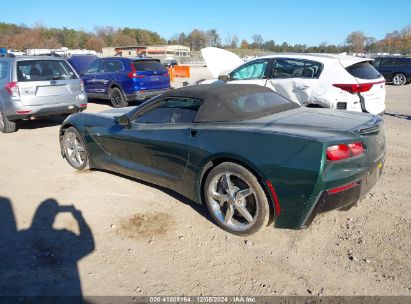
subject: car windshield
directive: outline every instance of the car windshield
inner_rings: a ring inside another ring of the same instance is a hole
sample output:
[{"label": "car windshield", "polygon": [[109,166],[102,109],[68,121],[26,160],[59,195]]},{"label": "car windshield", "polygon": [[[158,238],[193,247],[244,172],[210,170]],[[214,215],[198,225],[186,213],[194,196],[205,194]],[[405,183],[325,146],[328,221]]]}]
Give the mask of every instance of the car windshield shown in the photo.
[{"label": "car windshield", "polygon": [[68,61],[78,73],[80,73],[85,74],[91,65],[98,57],[96,56],[72,56]]},{"label": "car windshield", "polygon": [[18,82],[33,81],[44,81],[55,80],[74,79],[78,79],[75,73],[69,65],[63,60],[27,60],[23,61],[19,61],[17,64]]},{"label": "car windshield", "polygon": [[138,61],[134,61],[133,64],[137,71],[153,71],[153,70],[157,71],[161,71],[165,70],[164,66],[158,61],[154,60],[142,60]]}]

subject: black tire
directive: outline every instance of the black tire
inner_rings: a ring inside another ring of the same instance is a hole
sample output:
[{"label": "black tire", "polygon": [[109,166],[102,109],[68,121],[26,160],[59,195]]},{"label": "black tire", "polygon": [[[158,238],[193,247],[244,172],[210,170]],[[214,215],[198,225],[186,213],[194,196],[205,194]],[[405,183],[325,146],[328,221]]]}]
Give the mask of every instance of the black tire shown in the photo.
[{"label": "black tire", "polygon": [[111,103],[114,108],[120,108],[128,106],[128,102],[126,101],[122,92],[118,87],[113,87],[110,91],[110,95],[109,93]]},{"label": "black tire", "polygon": [[[69,127],[64,133],[61,140],[61,148],[63,152],[63,156],[72,167],[78,170],[87,170],[90,168],[89,163],[89,158],[86,146],[84,140],[77,130],[73,127]],[[71,137],[75,137],[78,142],[74,142],[75,149],[72,145],[71,147],[69,142]],[[72,155],[80,151],[79,158]],[[82,147],[82,151],[81,153],[79,147]]]},{"label": "black tire", "polygon": [[[257,178],[247,169],[237,164],[229,162],[224,162],[212,169],[206,178],[203,190],[203,196],[207,207],[213,219],[222,229],[236,235],[243,236],[251,235],[256,233],[268,225],[270,218],[270,209],[267,197]],[[227,184],[224,179],[231,183],[231,189],[234,189],[231,194],[225,189],[223,184]],[[215,197],[221,197],[221,193],[225,198],[231,197],[223,203]],[[249,190],[253,191],[242,198],[239,193]],[[243,216],[245,207],[248,212],[249,220],[246,220],[247,216]],[[214,191],[216,187],[220,190],[216,192]],[[227,218],[231,219],[226,223]],[[230,208],[235,211],[229,211]]]},{"label": "black tire", "polygon": [[407,80],[406,75],[405,75],[402,73],[396,73],[398,74],[394,74],[392,78],[392,83],[396,86],[401,86],[406,84],[407,82]]},{"label": "black tire", "polygon": [[12,133],[17,131],[18,130],[17,125],[17,123],[13,121],[11,121],[6,117],[1,108],[0,109],[0,132],[5,133]]}]

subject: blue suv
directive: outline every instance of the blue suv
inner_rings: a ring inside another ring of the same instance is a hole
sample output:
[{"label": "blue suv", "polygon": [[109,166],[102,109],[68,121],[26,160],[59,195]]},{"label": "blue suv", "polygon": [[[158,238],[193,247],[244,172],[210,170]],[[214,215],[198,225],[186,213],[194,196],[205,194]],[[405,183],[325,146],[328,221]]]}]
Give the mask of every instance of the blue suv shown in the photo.
[{"label": "blue suv", "polygon": [[160,62],[160,60],[151,58],[127,58],[111,57],[107,58],[96,59],[89,67],[86,73],[82,77],[87,94],[89,98],[94,98],[109,99],[113,107],[118,108],[127,106],[129,101],[142,100],[155,96],[162,93],[170,88],[170,78],[168,72]]}]

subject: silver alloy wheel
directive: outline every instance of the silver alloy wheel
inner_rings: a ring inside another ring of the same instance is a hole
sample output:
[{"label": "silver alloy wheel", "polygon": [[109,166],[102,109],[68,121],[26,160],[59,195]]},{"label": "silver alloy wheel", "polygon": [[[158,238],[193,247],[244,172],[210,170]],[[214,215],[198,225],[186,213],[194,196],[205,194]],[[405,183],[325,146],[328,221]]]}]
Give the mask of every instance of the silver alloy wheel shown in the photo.
[{"label": "silver alloy wheel", "polygon": [[395,85],[404,85],[406,83],[406,79],[405,75],[401,74],[396,74],[395,76],[394,74],[393,80],[392,80]]},{"label": "silver alloy wheel", "polygon": [[3,129],[5,126],[3,119],[3,115],[0,109],[0,129]]},{"label": "silver alloy wheel", "polygon": [[221,174],[219,174],[213,177],[207,190],[208,199],[210,203],[211,209],[215,216],[222,224],[231,229],[237,231],[243,231],[248,229],[255,224],[258,211],[258,204],[255,192],[246,181],[237,175],[229,172]]},{"label": "silver alloy wheel", "polygon": [[72,132],[66,132],[63,139],[65,156],[70,163],[70,164],[76,168],[81,168],[84,164],[86,160],[86,151],[81,141],[77,136],[77,135]]}]

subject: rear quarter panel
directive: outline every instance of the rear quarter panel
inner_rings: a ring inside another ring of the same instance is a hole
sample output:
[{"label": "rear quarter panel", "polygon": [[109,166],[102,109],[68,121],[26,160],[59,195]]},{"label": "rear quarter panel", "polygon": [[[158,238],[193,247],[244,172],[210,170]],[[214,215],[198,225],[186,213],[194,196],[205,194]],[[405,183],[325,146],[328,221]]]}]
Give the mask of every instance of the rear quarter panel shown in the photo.
[{"label": "rear quarter panel", "polygon": [[197,201],[201,202],[201,180],[204,168],[212,161],[223,159],[228,159],[246,166],[256,174],[266,192],[270,195],[265,181],[269,179],[275,188],[281,207],[281,213],[276,215],[276,227],[295,227],[306,214],[310,204],[312,195],[316,187],[322,167],[323,143],[302,137],[264,132],[229,130],[203,130],[199,129],[193,141],[185,177],[185,181],[196,180],[195,189],[189,189],[197,193],[184,193],[190,197],[196,197]]}]

